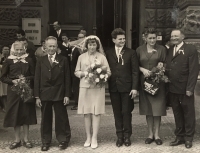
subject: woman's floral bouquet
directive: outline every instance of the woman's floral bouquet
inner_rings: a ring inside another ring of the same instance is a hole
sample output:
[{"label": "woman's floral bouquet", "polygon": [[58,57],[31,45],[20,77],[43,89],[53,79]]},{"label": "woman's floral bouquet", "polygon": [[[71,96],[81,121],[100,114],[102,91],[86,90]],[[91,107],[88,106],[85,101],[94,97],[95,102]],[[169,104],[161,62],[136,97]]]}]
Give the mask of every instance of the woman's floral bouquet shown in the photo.
[{"label": "woman's floral bouquet", "polygon": [[94,84],[98,86],[102,87],[106,84],[108,77],[107,71],[107,67],[106,66],[102,66],[101,62],[99,60],[95,59],[94,62],[95,63],[92,63],[84,73],[85,73],[85,81],[91,84]]},{"label": "woman's floral bouquet", "polygon": [[150,76],[145,79],[144,84],[144,90],[152,95],[155,95],[158,91],[159,88],[158,83],[163,82],[168,83],[166,82],[170,82],[168,78],[164,73],[165,73],[165,67],[164,67],[162,62],[159,62],[157,66],[152,69],[151,72]]},{"label": "woman's floral bouquet", "polygon": [[165,67],[164,67],[162,62],[159,62],[158,65],[151,70],[150,79],[154,82],[158,83],[161,82],[165,82],[165,83],[169,82],[169,81],[168,77],[164,74],[165,72]]},{"label": "woman's floral bouquet", "polygon": [[16,84],[15,84],[10,88],[17,93],[22,98],[24,102],[28,102],[29,100],[33,98],[33,91],[30,87],[30,81],[25,78],[24,77],[23,75],[19,75],[18,78],[19,78]]}]

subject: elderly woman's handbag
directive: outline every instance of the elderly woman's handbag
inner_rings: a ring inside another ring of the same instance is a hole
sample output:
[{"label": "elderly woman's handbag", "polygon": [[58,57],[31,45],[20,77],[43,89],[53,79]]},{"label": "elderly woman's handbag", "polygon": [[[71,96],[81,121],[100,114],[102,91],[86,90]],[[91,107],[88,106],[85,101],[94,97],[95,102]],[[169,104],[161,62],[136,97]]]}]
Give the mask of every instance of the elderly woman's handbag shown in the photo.
[{"label": "elderly woman's handbag", "polygon": [[145,91],[150,94],[152,95],[156,95],[159,89],[158,83],[152,81],[151,79],[145,78],[144,83],[144,89],[143,87],[144,91]]}]

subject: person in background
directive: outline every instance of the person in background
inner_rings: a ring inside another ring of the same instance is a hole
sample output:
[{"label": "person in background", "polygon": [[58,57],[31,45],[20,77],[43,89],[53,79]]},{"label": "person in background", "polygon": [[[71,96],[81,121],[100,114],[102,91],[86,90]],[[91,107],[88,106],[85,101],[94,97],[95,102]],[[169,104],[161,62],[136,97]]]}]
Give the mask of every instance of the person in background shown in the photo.
[{"label": "person in background", "polygon": [[134,108],[134,103],[133,98],[137,96],[138,85],[139,79],[139,69],[137,56],[135,51],[129,48],[125,47],[125,32],[124,30],[120,28],[116,28],[111,32],[112,39],[115,45],[114,47],[106,52],[106,56],[111,70],[112,75],[108,81],[110,96],[114,115],[115,123],[117,137],[116,146],[120,148],[123,144],[127,147],[131,145],[131,141],[130,138],[132,134],[132,112]]},{"label": "person in background", "polygon": [[191,148],[193,144],[192,144],[195,131],[195,114],[194,95],[194,91],[198,76],[199,72],[198,53],[196,47],[190,44],[187,44],[183,41],[185,37],[184,32],[179,29],[174,29],[171,33],[171,41],[173,46],[169,48],[166,59],[166,73],[168,76],[170,81],[169,86],[169,97],[172,108],[174,115],[176,127],[175,132],[176,139],[170,143],[170,146],[175,146],[179,145],[184,144],[187,149]]},{"label": "person in background", "polygon": [[70,57],[71,59],[71,52],[72,50],[69,44],[70,39],[69,38],[66,33],[62,33],[61,35],[62,39],[62,44],[60,50],[61,48],[61,53],[60,54],[66,57],[66,59],[67,57],[70,65],[71,61],[70,63],[71,60]]},{"label": "person in background", "polygon": [[[7,84],[0,81],[0,105],[3,112],[5,112],[5,110],[7,99]],[[0,51],[0,75],[1,77],[2,66],[3,64],[6,60],[10,54],[10,47],[7,45],[3,45],[1,50]]]},{"label": "person in background", "polygon": [[66,107],[69,103],[69,98],[71,95],[71,84],[70,69],[67,58],[61,55],[56,53],[58,45],[57,44],[57,40],[54,36],[50,36],[46,38],[45,43],[47,54],[37,60],[35,75],[34,88],[34,93],[36,100],[36,105],[41,108],[42,115],[41,126],[41,136],[42,146],[40,150],[45,151],[49,150],[52,138],[52,124],[53,118],[52,120],[53,114],[52,107],[54,108],[55,118],[55,131],[56,137],[59,143],[59,149],[62,150],[67,148],[71,137],[71,133],[68,116]]},{"label": "person in background", "polygon": [[[79,48],[75,46],[75,47],[72,48],[71,57],[71,65],[70,63],[71,68],[72,82],[72,90],[74,101],[74,106],[70,109],[73,110],[77,110],[78,104],[79,91],[79,87],[80,79],[76,77],[74,73],[75,71],[76,66],[78,59],[78,57],[82,54],[82,50]],[[82,39],[85,38],[84,34],[80,33],[78,35],[78,39]]]},{"label": "person in background", "polygon": [[41,42],[42,46],[37,48],[37,49],[35,53],[36,58],[37,58],[47,55],[45,44],[45,42],[43,39]]},{"label": "person in background", "polygon": [[[85,38],[85,42],[83,47],[86,48],[86,52],[79,56],[75,71],[75,75],[79,78],[80,78],[80,87],[79,94],[78,109],[77,113],[80,114],[84,114],[85,127],[86,133],[87,138],[84,144],[84,147],[88,147],[90,146],[94,149],[98,147],[97,137],[99,129],[101,117],[101,114],[105,113],[105,86],[101,87],[92,82],[92,83],[87,82],[85,75],[86,71],[87,73],[88,65],[94,64],[95,61],[99,61],[100,65],[104,66],[107,72],[108,78],[111,74],[110,69],[107,61],[100,41],[98,37],[92,35]],[[93,132],[91,134],[91,128]]]},{"label": "person in background", "polygon": [[[17,40],[24,38],[26,38],[26,34],[25,34],[24,30],[21,29],[17,31],[16,34]],[[33,42],[27,40],[27,48],[28,50],[32,50],[34,53],[36,51],[36,47],[34,46]]]},{"label": "person in background", "polygon": [[30,80],[30,87],[33,88],[33,82],[35,70],[35,67],[31,58],[28,57],[28,54],[26,54],[25,46],[23,42],[16,42],[13,44],[14,50],[12,53],[6,60],[3,64],[2,70],[2,74],[0,78],[0,82],[1,81],[7,84],[8,84],[7,91],[7,97],[6,112],[3,125],[5,126],[3,127],[14,127],[14,132],[15,138],[14,142],[12,142],[9,148],[14,149],[21,146],[20,129],[22,125],[23,127],[23,145],[27,148],[32,148],[32,144],[29,140],[29,125],[37,124],[36,112],[35,107],[35,103],[25,103],[23,99],[22,100],[21,95],[17,94],[17,91],[13,91],[12,88],[13,85],[17,84],[19,80],[19,76],[22,75],[22,79],[26,79]]},{"label": "person in background", "polygon": [[165,94],[166,96],[165,87],[165,83],[160,82],[159,85],[159,89],[157,94],[156,95],[152,95],[144,91],[144,84],[145,78],[149,77],[153,68],[157,66],[159,62],[165,63],[166,54],[166,50],[163,46],[156,44],[157,39],[157,31],[153,28],[148,28],[145,33],[145,37],[146,43],[141,46],[138,47],[136,51],[139,60],[140,74],[139,96],[139,109],[140,115],[146,115],[146,120],[148,127],[148,137],[145,141],[145,144],[151,144],[154,140],[157,145],[162,145],[162,141],[160,138],[159,134],[160,130],[161,116],[165,116],[166,114],[166,103]]}]

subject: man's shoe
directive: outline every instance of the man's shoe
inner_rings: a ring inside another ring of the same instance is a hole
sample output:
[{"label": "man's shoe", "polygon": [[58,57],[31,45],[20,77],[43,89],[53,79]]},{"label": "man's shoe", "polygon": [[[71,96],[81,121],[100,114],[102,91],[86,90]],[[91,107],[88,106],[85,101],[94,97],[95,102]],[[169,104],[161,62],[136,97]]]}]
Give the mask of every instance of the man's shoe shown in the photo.
[{"label": "man's shoe", "polygon": [[154,140],[154,138],[150,139],[152,138],[148,138],[145,140],[145,144],[151,144]]},{"label": "man's shoe", "polygon": [[42,144],[41,151],[48,151],[50,146],[49,144]]},{"label": "man's shoe", "polygon": [[192,147],[192,141],[186,141],[185,143],[185,147],[188,149]]},{"label": "man's shoe", "polygon": [[172,142],[171,141],[170,146],[177,146],[185,143],[185,141],[177,139],[174,139],[176,140]]},{"label": "man's shoe", "polygon": [[66,149],[68,147],[68,143],[64,141],[59,144],[59,149],[62,150]]},{"label": "man's shoe", "polygon": [[70,109],[73,110],[77,110],[78,106],[74,106]]},{"label": "man's shoe", "polygon": [[21,141],[17,142],[13,142],[10,146],[9,148],[11,149],[11,150],[21,146]]},{"label": "man's shoe", "polygon": [[126,138],[125,136],[124,141],[124,145],[128,147],[129,146],[131,145],[131,141],[130,138]]},{"label": "man's shoe", "polygon": [[121,147],[123,145],[124,141],[122,138],[118,138],[116,144],[117,147]]}]

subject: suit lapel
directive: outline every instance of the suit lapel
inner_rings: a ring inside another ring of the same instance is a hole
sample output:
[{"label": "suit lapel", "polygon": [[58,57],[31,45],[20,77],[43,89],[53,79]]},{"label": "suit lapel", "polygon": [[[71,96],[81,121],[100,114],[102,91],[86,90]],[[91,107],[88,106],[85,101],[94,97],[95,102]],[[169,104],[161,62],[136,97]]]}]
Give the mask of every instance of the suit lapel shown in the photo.
[{"label": "suit lapel", "polygon": [[59,63],[53,62],[52,64],[52,68],[53,68],[60,63],[61,59],[59,55],[56,54],[55,58],[55,62],[56,61]]},{"label": "suit lapel", "polygon": [[44,65],[47,66],[48,69],[51,69],[51,67],[50,63],[48,59],[48,55],[46,55],[43,60]]},{"label": "suit lapel", "polygon": [[[181,55],[183,53],[179,53],[179,50],[184,50],[185,42],[179,49],[176,53],[175,56],[173,56],[172,60],[176,58],[176,57]],[[172,55],[173,55],[174,47],[173,47],[172,51]]]},{"label": "suit lapel", "polygon": [[117,57],[115,49],[115,46],[111,52],[112,55],[117,62]]}]

